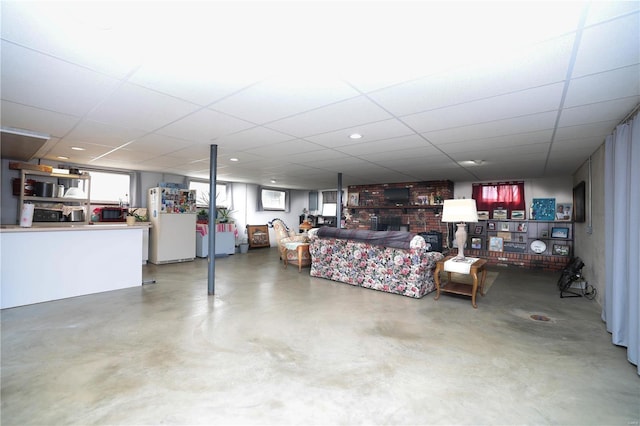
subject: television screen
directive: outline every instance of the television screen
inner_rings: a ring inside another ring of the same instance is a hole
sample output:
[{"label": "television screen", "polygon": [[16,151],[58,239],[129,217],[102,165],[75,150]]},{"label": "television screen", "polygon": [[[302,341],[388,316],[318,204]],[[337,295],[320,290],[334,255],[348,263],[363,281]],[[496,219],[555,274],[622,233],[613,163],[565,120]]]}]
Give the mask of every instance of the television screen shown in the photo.
[{"label": "television screen", "polygon": [[401,203],[409,201],[409,188],[388,188],[384,190],[384,195],[385,201],[396,203]]}]

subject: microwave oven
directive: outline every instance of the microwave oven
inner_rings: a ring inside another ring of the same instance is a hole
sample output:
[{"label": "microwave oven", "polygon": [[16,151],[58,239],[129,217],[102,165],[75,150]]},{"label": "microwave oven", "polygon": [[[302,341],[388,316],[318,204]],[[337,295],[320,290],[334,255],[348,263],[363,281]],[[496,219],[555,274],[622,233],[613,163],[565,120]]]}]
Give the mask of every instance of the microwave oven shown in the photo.
[{"label": "microwave oven", "polygon": [[35,206],[33,216],[33,222],[59,222],[63,220],[62,211],[60,210],[56,210],[36,207]]},{"label": "microwave oven", "polygon": [[124,222],[126,219],[126,209],[119,207],[102,207],[100,211],[99,217],[101,222]]}]

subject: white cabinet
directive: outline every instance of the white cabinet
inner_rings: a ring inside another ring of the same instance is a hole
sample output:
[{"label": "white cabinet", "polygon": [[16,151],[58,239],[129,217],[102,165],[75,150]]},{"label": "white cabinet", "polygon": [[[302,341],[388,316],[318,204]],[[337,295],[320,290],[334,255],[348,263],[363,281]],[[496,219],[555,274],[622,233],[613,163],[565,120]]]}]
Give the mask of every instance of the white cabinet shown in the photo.
[{"label": "white cabinet", "polygon": [[[216,255],[230,255],[235,253],[235,237],[234,232],[216,232]],[[202,235],[200,232],[196,231],[196,257],[208,257],[208,239],[209,235]]]}]

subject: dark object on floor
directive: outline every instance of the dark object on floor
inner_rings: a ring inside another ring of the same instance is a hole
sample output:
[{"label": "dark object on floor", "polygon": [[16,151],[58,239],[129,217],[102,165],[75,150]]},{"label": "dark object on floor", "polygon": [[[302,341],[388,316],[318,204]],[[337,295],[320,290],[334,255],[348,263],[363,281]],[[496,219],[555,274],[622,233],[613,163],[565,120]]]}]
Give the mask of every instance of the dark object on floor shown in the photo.
[{"label": "dark object on floor", "polygon": [[[582,275],[581,271],[584,266],[584,264],[580,257],[574,257],[569,261],[567,265],[562,271],[557,284],[560,291],[560,298],[571,297],[580,297],[584,296],[591,300],[596,297],[596,289],[587,282]],[[570,290],[573,283],[577,283],[580,290],[581,288],[581,293],[571,290]]]}]

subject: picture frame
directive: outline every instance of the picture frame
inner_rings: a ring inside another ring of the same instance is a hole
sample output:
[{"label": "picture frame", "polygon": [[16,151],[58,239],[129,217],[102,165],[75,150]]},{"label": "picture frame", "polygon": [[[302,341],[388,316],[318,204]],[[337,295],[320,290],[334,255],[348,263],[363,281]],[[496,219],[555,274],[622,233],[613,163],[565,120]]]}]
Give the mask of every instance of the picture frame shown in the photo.
[{"label": "picture frame", "polygon": [[358,206],[359,204],[359,193],[349,193],[348,201],[348,205],[351,206]]},{"label": "picture frame", "polygon": [[477,235],[479,235],[483,233],[483,225],[476,225],[474,230],[474,234]]},{"label": "picture frame", "polygon": [[519,223],[517,227],[517,232],[527,232],[528,228],[528,224],[525,222],[521,222],[523,223]]},{"label": "picture frame", "polygon": [[500,231],[504,231],[507,232],[511,229],[509,229],[509,224],[508,222],[504,222],[500,224]]},{"label": "picture frame", "polygon": [[482,248],[482,239],[477,237],[475,237],[471,239],[471,248],[481,250]]},{"label": "picture frame", "polygon": [[569,221],[571,220],[573,216],[572,207],[572,203],[560,203],[556,204],[556,215],[555,219],[559,221]]},{"label": "picture frame", "polygon": [[511,234],[512,233],[508,232],[499,231],[498,233],[497,231],[497,236],[503,239],[503,241],[511,241]]},{"label": "picture frame", "polygon": [[478,219],[479,220],[489,220],[489,211],[477,211]]},{"label": "picture frame", "polygon": [[532,202],[531,215],[531,220],[552,221],[555,219],[555,198],[534,198]]},{"label": "picture frame", "polygon": [[525,211],[523,210],[513,210],[511,214],[511,219],[518,220],[524,220],[525,218]]},{"label": "picture frame", "polygon": [[493,212],[493,219],[500,220],[508,219],[507,218],[508,211],[505,209],[494,209]]},{"label": "picture frame", "polygon": [[549,238],[549,231],[547,230],[542,230],[540,234],[540,238]]},{"label": "picture frame", "polygon": [[553,255],[565,256],[569,256],[569,253],[570,249],[568,245],[554,244],[553,243],[552,250]]},{"label": "picture frame", "polygon": [[585,181],[580,181],[573,189],[573,202],[574,208],[573,215],[573,221],[582,223],[586,221],[586,210],[585,206],[586,198],[586,185]]},{"label": "picture frame", "polygon": [[486,228],[490,231],[494,231],[496,230],[496,226],[495,222],[488,222],[488,228]]},{"label": "picture frame", "polygon": [[551,238],[557,238],[564,239],[568,238],[569,232],[569,228],[563,227],[552,227],[551,234]]},{"label": "picture frame", "polygon": [[489,251],[500,252],[504,251],[503,250],[503,239],[499,237],[491,237],[489,243]]}]

